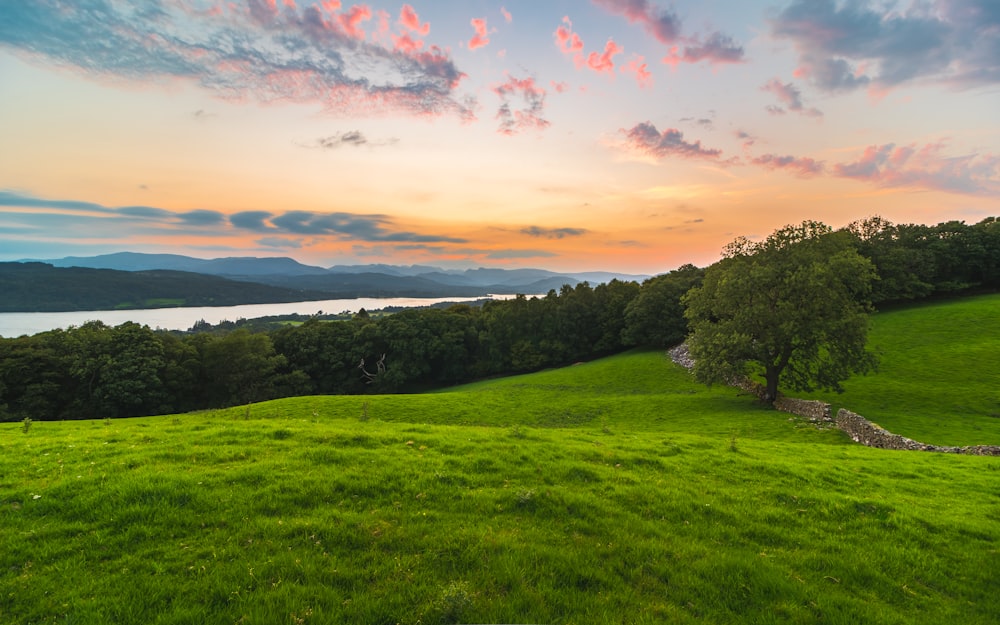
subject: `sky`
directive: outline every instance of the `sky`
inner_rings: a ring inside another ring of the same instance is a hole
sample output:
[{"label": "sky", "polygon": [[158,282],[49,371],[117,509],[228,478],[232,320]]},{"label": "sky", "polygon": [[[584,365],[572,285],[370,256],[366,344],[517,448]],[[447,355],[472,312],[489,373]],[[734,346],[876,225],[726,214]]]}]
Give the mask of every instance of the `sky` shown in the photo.
[{"label": "sky", "polygon": [[0,260],[61,258],[118,252],[175,253],[198,257],[287,256],[315,266],[379,263],[464,268],[479,266],[658,274],[688,263],[706,267],[736,237],[762,238],[784,225],[815,219],[836,228],[876,215],[895,223],[977,222],[1000,213],[1000,3],[995,0],[676,0],[415,0],[409,3],[290,0],[73,0],[0,0]]}]

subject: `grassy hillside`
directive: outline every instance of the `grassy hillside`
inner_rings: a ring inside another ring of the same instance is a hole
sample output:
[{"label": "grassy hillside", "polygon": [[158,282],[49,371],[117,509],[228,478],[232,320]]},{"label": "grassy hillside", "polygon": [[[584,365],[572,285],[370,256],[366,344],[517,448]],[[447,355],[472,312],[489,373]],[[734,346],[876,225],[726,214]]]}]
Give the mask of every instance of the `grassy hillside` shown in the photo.
[{"label": "grassy hillside", "polygon": [[660,353],[646,352],[419,396],[321,397],[290,399],[212,413],[111,421],[0,425],[0,622],[7,623],[673,623],[996,623],[1000,616],[996,577],[1000,531],[1000,458],[880,451],[853,445],[838,431],[817,429],[761,407],[732,389],[700,387]]},{"label": "grassy hillside", "polygon": [[894,432],[925,443],[951,445],[1000,444],[1000,295],[994,294],[921,305],[873,315],[869,344],[880,355],[881,363],[877,374],[856,377],[844,383],[845,393],[813,395],[858,413]]}]

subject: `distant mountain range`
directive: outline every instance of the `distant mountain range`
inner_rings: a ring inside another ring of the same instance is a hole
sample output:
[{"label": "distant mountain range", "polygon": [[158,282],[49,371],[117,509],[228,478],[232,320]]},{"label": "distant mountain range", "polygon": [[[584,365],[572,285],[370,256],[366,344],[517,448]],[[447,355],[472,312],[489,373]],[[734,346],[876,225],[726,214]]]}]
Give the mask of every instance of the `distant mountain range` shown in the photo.
[{"label": "distant mountain range", "polygon": [[600,272],[560,273],[539,269],[516,269],[482,268],[463,270],[448,270],[432,266],[360,265],[340,265],[327,268],[305,265],[286,257],[269,258],[243,257],[200,259],[179,255],[124,252],[90,257],[26,260],[15,263],[0,263],[0,288],[6,295],[0,303],[1,312],[20,312],[180,306],[228,305],[366,297],[480,297],[491,294],[537,294],[586,281],[594,285],[615,279],[641,281],[650,276]]}]

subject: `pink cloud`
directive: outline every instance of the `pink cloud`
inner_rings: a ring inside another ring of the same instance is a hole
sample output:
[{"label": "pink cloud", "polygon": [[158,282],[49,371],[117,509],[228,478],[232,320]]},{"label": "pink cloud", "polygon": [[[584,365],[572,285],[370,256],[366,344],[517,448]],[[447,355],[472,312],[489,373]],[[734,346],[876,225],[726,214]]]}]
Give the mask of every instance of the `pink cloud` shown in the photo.
[{"label": "pink cloud", "polygon": [[596,4],[613,13],[624,15],[629,22],[640,24],[659,41],[665,44],[671,44],[680,38],[681,22],[679,17],[671,11],[654,7],[646,0],[593,0]]},{"label": "pink cloud", "polygon": [[614,57],[624,51],[623,47],[615,43],[612,39],[608,40],[602,52],[593,51],[585,56],[583,52],[585,45],[577,34],[572,32],[572,23],[568,17],[563,17],[563,23],[553,33],[558,46],[564,54],[571,55],[577,68],[586,67],[600,73],[608,73],[613,75],[615,68]]},{"label": "pink cloud", "polygon": [[430,31],[430,25],[428,21],[423,24],[420,24],[420,20],[415,10],[409,4],[404,4],[401,9],[399,23],[406,29],[416,33],[421,36],[427,36]]},{"label": "pink cloud", "polygon": [[408,55],[413,55],[422,48],[424,44],[423,40],[414,38],[411,33],[421,36],[426,36],[430,31],[430,26],[429,22],[421,23],[418,15],[414,9],[409,5],[403,5],[400,13],[399,22],[400,27],[404,32],[400,35],[392,35],[392,39],[394,43],[394,49]]},{"label": "pink cloud", "polygon": [[1000,156],[989,154],[975,154],[952,157],[944,153],[945,145],[941,143],[931,143],[920,146],[913,144],[901,146],[890,144],[868,146],[855,161],[834,165],[834,175],[870,182],[883,187],[896,187],[933,190],[974,195],[995,195],[1000,192]]},{"label": "pink cloud", "polygon": [[[800,90],[791,83],[783,83],[776,78],[773,78],[760,88],[762,91],[774,94],[781,103],[789,110],[805,115],[815,117],[820,117],[824,114],[816,108],[806,108],[803,104]],[[773,114],[784,114],[786,109],[772,105],[767,107],[768,111]]]},{"label": "pink cloud", "polygon": [[744,130],[738,130],[733,133],[741,142],[742,147],[744,151],[748,151],[757,141],[757,137]]},{"label": "pink cloud", "polygon": [[555,38],[560,49],[563,53],[575,55],[582,60],[582,52],[584,48],[584,44],[578,35],[572,32],[572,24],[568,16],[563,18],[564,25],[560,25],[556,30],[554,34]]},{"label": "pink cloud", "polygon": [[640,55],[634,55],[632,59],[626,64],[621,67],[621,72],[629,74],[634,74],[637,82],[640,87],[648,87],[652,85],[652,74],[648,70],[644,57]]},{"label": "pink cloud", "polygon": [[500,11],[502,15],[507,23],[511,23],[513,18],[512,19],[512,15],[505,7],[501,6]]},{"label": "pink cloud", "polygon": [[824,173],[825,169],[825,163],[806,157],[782,156],[771,154],[766,154],[759,157],[755,157],[750,161],[754,164],[772,170],[788,170],[793,172],[800,177],[809,177],[818,175]]},{"label": "pink cloud", "polygon": [[566,82],[558,82],[554,80],[550,80],[550,85],[556,93],[564,93],[570,89],[570,85]]},{"label": "pink cloud", "polygon": [[489,44],[487,23],[485,18],[471,18],[471,24],[476,34],[468,41],[468,50],[474,50],[485,46]]},{"label": "pink cloud", "polygon": [[392,38],[394,45],[394,49],[408,55],[413,55],[422,48],[424,43],[423,40],[416,40],[411,37],[409,33],[405,33],[399,36],[393,35]]},{"label": "pink cloud", "polygon": [[613,57],[623,52],[623,48],[609,38],[602,53],[592,52],[587,56],[586,65],[598,73],[605,72],[613,74],[615,67]]},{"label": "pink cloud", "polygon": [[[549,126],[550,122],[543,117],[546,93],[545,89],[537,85],[533,77],[519,79],[508,75],[508,80],[502,84],[494,86],[493,91],[501,98],[501,105],[496,115],[500,123],[499,133],[506,135],[513,135],[525,130],[533,129],[542,130]],[[511,99],[519,98],[523,102],[523,106],[519,109],[513,109],[510,104]]]},{"label": "pink cloud", "polygon": [[[358,4],[343,12],[339,0],[313,4],[261,0],[244,4],[226,4],[218,11],[191,8],[183,2],[162,3],[163,19],[138,20],[124,4],[102,2],[84,9],[71,3],[60,11],[51,11],[42,4],[26,4],[17,16],[23,28],[33,25],[38,40],[32,43],[31,53],[90,77],[123,79],[136,83],[161,83],[166,79],[182,80],[224,99],[316,103],[326,109],[359,114],[402,113],[420,115],[453,114],[469,120],[475,105],[456,96],[454,90],[464,76],[447,54],[435,47],[425,51],[411,38],[398,51],[382,44],[378,32],[369,40],[361,26],[373,16],[370,8]],[[68,38],[60,35],[71,30],[87,33],[86,37]],[[427,27],[415,19],[418,30]]]},{"label": "pink cloud", "polygon": [[717,160],[722,156],[722,151],[718,149],[703,148],[700,141],[689,142],[684,140],[683,133],[676,129],[666,129],[661,133],[651,122],[642,122],[630,129],[620,129],[620,133],[625,137],[624,148],[630,151],[658,158],[672,157]]},{"label": "pink cloud", "polygon": [[367,36],[360,26],[361,22],[366,21],[371,19],[372,15],[371,9],[365,5],[354,5],[345,13],[339,14],[337,17],[338,22],[343,29],[345,33],[354,38],[363,40]]},{"label": "pink cloud", "polygon": [[654,6],[647,0],[594,0],[595,4],[602,7],[610,12],[624,16],[629,22],[639,24],[658,41],[668,47],[668,53],[663,59],[664,63],[675,67],[679,62],[696,63],[702,61],[713,63],[743,63],[744,49],[729,36],[719,32],[711,32],[704,40],[699,36],[683,36],[681,19],[674,11]]}]

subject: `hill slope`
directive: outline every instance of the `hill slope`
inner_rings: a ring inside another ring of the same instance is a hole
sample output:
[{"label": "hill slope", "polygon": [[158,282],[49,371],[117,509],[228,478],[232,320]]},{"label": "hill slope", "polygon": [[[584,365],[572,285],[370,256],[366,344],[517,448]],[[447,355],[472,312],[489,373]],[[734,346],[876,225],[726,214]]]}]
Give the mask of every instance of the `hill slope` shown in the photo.
[{"label": "hill slope", "polygon": [[0,263],[0,290],[4,295],[0,302],[0,312],[41,312],[175,307],[180,306],[224,306],[244,304],[291,302],[330,299],[330,295],[322,292],[230,280],[198,273],[159,270],[141,271],[123,271],[74,267],[61,268],[41,263]]},{"label": "hill slope", "polygon": [[841,395],[817,393],[813,395],[858,413],[894,432],[922,442],[944,445],[1000,444],[1000,295],[992,294],[923,304],[873,315],[868,345],[880,355],[879,371],[873,375],[853,377],[844,384],[845,392]]},{"label": "hill slope", "polygon": [[701,623],[995,623],[1000,610],[995,578],[1000,459],[881,451],[853,445],[841,433],[792,422],[728,388],[706,389],[658,352],[642,352],[543,373],[485,382],[430,395],[296,398],[208,413],[95,423],[57,422],[0,425],[0,608],[4,622],[148,623],[213,622],[278,623],[374,622]]}]

